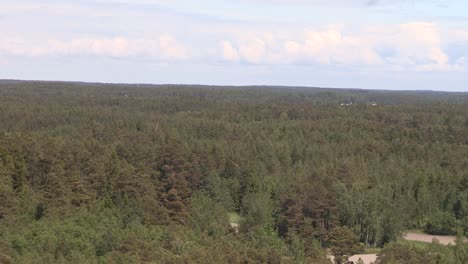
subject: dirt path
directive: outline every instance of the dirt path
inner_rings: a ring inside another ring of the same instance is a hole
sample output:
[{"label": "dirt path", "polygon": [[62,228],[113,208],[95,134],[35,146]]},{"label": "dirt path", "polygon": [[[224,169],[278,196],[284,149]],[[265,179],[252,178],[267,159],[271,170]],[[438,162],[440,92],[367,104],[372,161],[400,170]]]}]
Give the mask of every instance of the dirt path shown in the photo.
[{"label": "dirt path", "polygon": [[375,254],[362,254],[358,255],[354,255],[347,260],[354,262],[352,263],[358,263],[358,260],[361,259],[363,260],[364,264],[370,264],[375,262],[377,258],[377,255]]},{"label": "dirt path", "polygon": [[[408,232],[404,234],[403,238],[406,240],[417,241],[431,243],[433,239],[437,239],[441,245],[447,245],[451,244],[454,245],[456,237],[454,236],[439,236],[420,233],[412,232]],[[354,262],[352,263],[357,263],[360,257],[362,259],[365,264],[371,264],[375,262],[377,258],[377,254],[359,254],[361,255],[355,255],[351,256],[348,260]],[[327,257],[333,262],[334,257],[330,255]],[[467,238],[465,241],[468,242]]]},{"label": "dirt path", "polygon": [[451,244],[454,245],[456,237],[454,236],[441,236],[431,235],[420,233],[412,232],[408,232],[403,236],[405,240],[417,241],[431,243],[433,239],[437,239],[441,245],[447,245]]},{"label": "dirt path", "polygon": [[[375,262],[377,258],[377,255],[375,254],[361,254],[357,255],[354,255],[348,258],[348,261],[352,261],[353,263],[357,263],[359,259],[362,259],[364,263],[365,264],[371,264]],[[334,262],[334,256],[330,255],[327,255],[327,256],[333,264]]]}]

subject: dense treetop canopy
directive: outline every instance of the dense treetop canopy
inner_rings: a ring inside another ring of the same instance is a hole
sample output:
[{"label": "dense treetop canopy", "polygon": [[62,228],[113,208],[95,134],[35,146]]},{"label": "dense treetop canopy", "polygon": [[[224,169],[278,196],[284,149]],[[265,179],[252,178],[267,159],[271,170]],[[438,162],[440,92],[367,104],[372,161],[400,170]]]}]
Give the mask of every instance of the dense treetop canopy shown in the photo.
[{"label": "dense treetop canopy", "polygon": [[[37,263],[146,263],[328,263],[325,251],[341,256],[336,259],[373,247],[382,247],[390,243],[380,258],[381,263],[389,263],[407,250],[393,243],[405,229],[424,229],[427,233],[445,235],[468,235],[468,93],[405,92],[358,90],[342,90],[296,87],[223,87],[168,85],[135,85],[1,81],[0,86],[0,262]],[[434,247],[419,254],[440,254],[464,263],[463,248]],[[231,227],[228,214],[237,216],[238,228]],[[350,246],[340,251],[343,243]]]}]

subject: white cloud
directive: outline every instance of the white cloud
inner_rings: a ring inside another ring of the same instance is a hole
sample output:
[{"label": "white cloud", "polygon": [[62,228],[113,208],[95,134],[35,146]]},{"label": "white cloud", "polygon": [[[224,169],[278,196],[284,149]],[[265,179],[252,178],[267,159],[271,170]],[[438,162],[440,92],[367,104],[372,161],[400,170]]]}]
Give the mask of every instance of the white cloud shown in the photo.
[{"label": "white cloud", "polygon": [[286,53],[293,57],[296,57],[300,55],[301,51],[301,46],[298,42],[290,40],[289,40],[285,42],[284,46]]},{"label": "white cloud", "polygon": [[235,49],[231,43],[232,42],[227,41],[223,41],[221,42],[222,56],[224,60],[233,61],[238,61],[239,59],[239,55],[237,49]]},{"label": "white cloud", "polygon": [[248,33],[244,36],[238,36],[228,41],[224,41],[223,53],[226,60],[233,60],[231,54],[240,54],[236,58],[248,63],[286,64],[305,63],[310,63],[332,65],[343,65],[379,67],[391,70],[440,71],[459,71],[465,69],[462,65],[463,60],[451,63],[446,51],[442,32],[437,24],[425,22],[414,22],[396,25],[379,25],[360,29],[351,32],[337,26],[332,26],[319,30],[305,30],[300,34],[286,34],[282,31],[274,33],[268,32]]},{"label": "white cloud", "polygon": [[[309,31],[305,34],[305,38],[302,43],[297,45],[299,46],[294,49],[299,49],[299,54],[303,57],[309,58],[323,64],[330,64],[334,63],[343,64],[357,64],[372,65],[381,64],[382,60],[370,44],[368,40],[357,36],[345,35],[338,29],[333,27],[323,31]],[[290,45],[288,49],[292,49]]]},{"label": "white cloud", "polygon": [[268,59],[266,56],[267,50],[267,46],[264,40],[259,37],[253,37],[242,44],[240,45],[239,50],[241,57],[248,62],[255,63],[260,63]]},{"label": "white cloud", "polygon": [[43,48],[33,45],[31,45],[22,38],[17,36],[12,37],[8,37],[2,36],[0,39],[0,53],[3,53],[11,55],[24,56],[40,56],[45,54],[47,52]]},{"label": "white cloud", "polygon": [[274,34],[267,32],[256,33],[254,32],[250,32],[246,34],[235,34],[239,37],[233,41],[221,41],[221,53],[224,59],[228,61],[236,61],[241,60],[248,63],[258,64],[263,63],[277,63],[281,61],[280,41]]},{"label": "white cloud", "polygon": [[188,58],[188,56],[186,48],[179,42],[173,37],[169,35],[164,35],[159,38],[160,51],[163,56],[168,58],[177,59],[184,59]]},{"label": "white cloud", "polygon": [[399,25],[396,29],[394,33],[391,33],[384,31],[381,40],[376,44],[384,45],[389,44],[394,48],[398,55],[389,59],[391,62],[404,65],[414,65],[423,64],[427,65],[431,64],[444,65],[448,63],[448,57],[443,50],[442,46],[441,35],[438,26],[432,23],[418,22]]},{"label": "white cloud", "polygon": [[[352,64],[375,65],[381,64],[384,62],[370,44],[366,38],[361,38],[354,36],[344,35],[337,27],[331,27],[325,30],[309,30],[298,36],[287,36],[287,34],[278,34],[261,32],[257,34],[250,33],[246,36],[239,37],[233,41],[224,41],[224,43],[229,43],[229,50],[235,51],[239,53],[239,58],[248,63],[253,63],[290,64],[308,62],[323,64]],[[227,47],[223,47],[223,52],[226,53]]]},{"label": "white cloud", "polygon": [[305,64],[350,66],[355,67],[372,67],[392,71],[466,71],[466,52],[450,53],[449,44],[453,42],[468,44],[468,30],[447,30],[434,23],[424,22],[415,22],[395,25],[377,25],[351,29],[341,26],[330,26],[317,29],[291,29],[286,27],[273,30],[268,28],[247,30],[240,26],[228,28],[216,28],[205,36],[201,29],[195,30],[186,35],[156,33],[153,38],[149,38],[150,34],[142,33],[132,37],[127,34],[120,37],[85,37],[78,35],[71,36],[66,40],[51,36],[5,35],[0,37],[0,55],[32,57],[49,56],[97,56],[127,58],[147,58],[163,61],[177,60],[192,61],[217,61],[221,59],[227,62],[241,62],[253,64],[284,65]]},{"label": "white cloud", "polygon": [[21,56],[27,56],[32,57],[53,55],[64,55],[68,56],[81,55],[107,56],[116,57],[148,56],[158,59],[162,59],[183,60],[189,57],[187,49],[178,41],[173,37],[169,35],[163,35],[155,39],[134,39],[121,37],[111,38],[75,38],[67,41],[52,39],[37,45],[31,45],[25,40],[21,38],[11,38],[3,37],[0,42],[0,51],[8,55]]},{"label": "white cloud", "polygon": [[87,54],[107,56],[124,57],[128,56],[132,53],[134,48],[138,45],[139,41],[134,42],[131,48],[128,39],[120,38],[109,39],[103,38],[77,38],[70,41],[66,41],[50,40],[48,47],[50,54],[73,55],[82,55]]}]

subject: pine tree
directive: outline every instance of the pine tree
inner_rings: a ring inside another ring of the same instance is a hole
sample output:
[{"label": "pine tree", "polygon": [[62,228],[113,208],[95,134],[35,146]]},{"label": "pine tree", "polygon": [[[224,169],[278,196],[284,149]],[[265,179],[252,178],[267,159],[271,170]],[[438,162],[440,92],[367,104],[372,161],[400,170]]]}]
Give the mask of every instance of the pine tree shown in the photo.
[{"label": "pine tree", "polygon": [[173,222],[178,223],[184,223],[188,215],[188,209],[187,207],[189,202],[188,199],[191,195],[192,191],[190,188],[188,183],[182,173],[177,173],[171,165],[164,165],[161,169],[161,182],[164,187],[164,192],[162,195],[162,201],[165,207],[168,211],[170,217]]},{"label": "pine tree", "polygon": [[3,161],[0,155],[0,219],[13,214],[16,203],[16,196],[13,187],[11,183],[11,179],[8,174],[3,164]]},{"label": "pine tree", "polygon": [[358,237],[354,234],[352,230],[346,227],[337,226],[330,230],[327,235],[327,242],[335,259],[335,264],[341,264],[345,263],[348,257],[358,253],[361,249],[358,244]]}]

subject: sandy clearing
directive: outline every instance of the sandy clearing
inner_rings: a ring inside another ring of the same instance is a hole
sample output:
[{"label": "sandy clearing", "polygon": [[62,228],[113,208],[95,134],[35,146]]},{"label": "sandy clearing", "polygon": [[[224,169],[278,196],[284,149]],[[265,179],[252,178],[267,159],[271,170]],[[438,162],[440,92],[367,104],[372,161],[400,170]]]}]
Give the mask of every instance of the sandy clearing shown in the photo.
[{"label": "sandy clearing", "polygon": [[377,258],[377,254],[361,254],[359,255],[355,255],[351,256],[348,260],[353,262],[354,263],[358,263],[358,260],[361,259],[363,260],[364,264],[370,264],[375,262]]},{"label": "sandy clearing", "polygon": [[[437,239],[440,244],[444,245],[455,244],[456,236],[442,236],[432,235],[421,233],[412,232],[408,232],[403,235],[403,237],[405,240],[425,242],[432,243],[433,239]],[[359,258],[361,258],[365,264],[371,264],[375,262],[377,258],[377,254],[360,254],[358,255],[354,255],[348,258],[348,260],[354,263],[358,262]],[[334,258],[331,254],[326,256],[333,262]],[[468,242],[468,239],[465,238],[465,242]]]},{"label": "sandy clearing", "polygon": [[454,245],[456,237],[454,236],[439,236],[412,232],[407,232],[403,236],[405,240],[416,241],[431,243],[433,239],[437,239],[441,245],[447,245],[451,244]]},{"label": "sandy clearing", "polygon": [[[359,259],[362,259],[364,263],[365,264],[371,264],[375,262],[377,258],[377,254],[360,254],[358,255],[354,255],[348,258],[348,261],[352,261],[353,263],[357,263]],[[333,264],[334,262],[334,256],[330,255],[327,255],[327,256]]]}]

